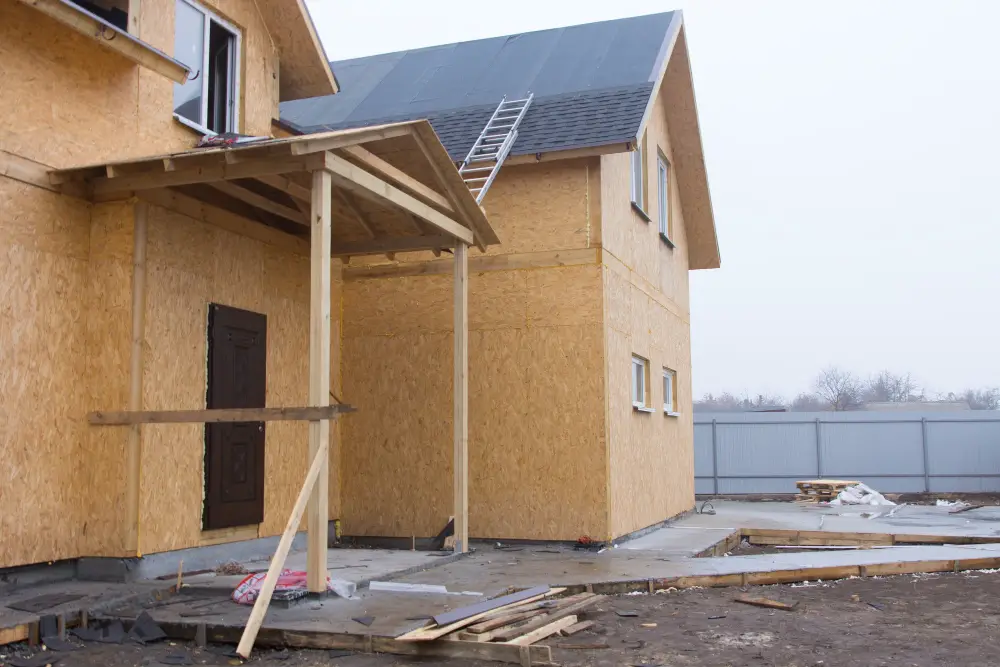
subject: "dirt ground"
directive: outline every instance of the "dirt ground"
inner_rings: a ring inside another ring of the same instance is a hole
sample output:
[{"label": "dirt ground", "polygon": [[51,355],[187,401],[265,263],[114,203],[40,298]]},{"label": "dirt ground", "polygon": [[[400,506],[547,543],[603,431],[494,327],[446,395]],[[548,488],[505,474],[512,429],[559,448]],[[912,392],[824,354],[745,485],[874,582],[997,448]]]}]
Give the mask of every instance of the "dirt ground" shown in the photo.
[{"label": "dirt ground", "polygon": [[[1000,644],[1000,572],[971,572],[957,574],[919,575],[739,589],[700,589],[608,598],[587,616],[596,621],[594,628],[571,637],[546,640],[553,648],[553,660],[567,667],[674,666],[773,666],[778,667],[996,665]],[[186,656],[195,665],[239,664],[225,655],[182,644],[162,643],[150,646],[90,644],[61,658],[59,667],[120,667],[161,664],[168,655]],[[268,651],[257,653],[251,663],[263,667],[388,667],[394,665],[474,665],[473,661],[422,660],[386,655],[355,655],[335,657],[326,651]],[[773,610],[735,603],[734,596],[744,594],[797,604],[794,611]],[[26,647],[0,647],[0,665],[15,651],[24,656]],[[604,648],[575,649],[559,647],[584,644],[608,646]],[[634,612],[636,616],[621,616],[620,612]]]}]

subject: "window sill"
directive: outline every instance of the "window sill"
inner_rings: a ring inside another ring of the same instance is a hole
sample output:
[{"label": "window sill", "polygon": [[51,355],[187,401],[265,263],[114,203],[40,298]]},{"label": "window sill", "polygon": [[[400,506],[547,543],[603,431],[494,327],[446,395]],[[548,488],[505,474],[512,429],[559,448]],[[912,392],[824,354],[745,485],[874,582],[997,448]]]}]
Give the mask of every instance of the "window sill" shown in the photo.
[{"label": "window sill", "polygon": [[655,409],[649,407],[638,405],[633,405],[633,411],[637,412],[648,413],[655,413]]},{"label": "window sill", "polygon": [[664,415],[667,417],[671,417],[676,418],[680,417],[680,413],[678,412],[668,411],[664,410]]},{"label": "window sill", "polygon": [[25,5],[32,7],[77,32],[95,41],[103,47],[116,52],[135,63],[145,67],[177,83],[185,83],[189,72],[186,66],[162,52],[125,31],[67,0],[21,0]]},{"label": "window sill", "polygon": [[666,234],[660,232],[659,235],[661,240],[671,249],[675,249],[676,247],[675,245]]},{"label": "window sill", "polygon": [[633,200],[630,201],[632,209],[638,213],[646,223],[651,222],[651,218],[643,209],[638,203]]},{"label": "window sill", "polygon": [[216,133],[206,128],[201,126],[194,122],[175,113],[173,115],[174,120],[180,124],[196,132],[201,136],[214,136]]}]

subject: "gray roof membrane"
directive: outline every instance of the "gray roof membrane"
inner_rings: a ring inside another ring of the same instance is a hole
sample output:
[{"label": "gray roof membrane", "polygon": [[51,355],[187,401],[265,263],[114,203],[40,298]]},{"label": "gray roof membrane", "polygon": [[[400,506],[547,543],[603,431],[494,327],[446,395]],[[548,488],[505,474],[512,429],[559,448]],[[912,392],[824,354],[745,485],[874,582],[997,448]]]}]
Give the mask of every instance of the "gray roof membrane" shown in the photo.
[{"label": "gray roof membrane", "polygon": [[522,123],[512,154],[528,154],[624,142],[634,138],[663,60],[677,13],[671,12],[398,52],[331,63],[342,89],[335,95],[282,103],[281,120],[304,133],[427,118],[454,159],[462,160],[502,98],[517,99],[534,92],[535,98]]}]

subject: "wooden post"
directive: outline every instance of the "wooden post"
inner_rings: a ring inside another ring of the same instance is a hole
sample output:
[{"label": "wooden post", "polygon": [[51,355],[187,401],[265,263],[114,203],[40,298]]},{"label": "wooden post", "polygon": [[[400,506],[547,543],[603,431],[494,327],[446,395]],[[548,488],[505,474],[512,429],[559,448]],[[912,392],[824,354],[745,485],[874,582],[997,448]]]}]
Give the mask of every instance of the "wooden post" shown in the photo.
[{"label": "wooden post", "polygon": [[[134,205],[132,301],[131,349],[130,358],[128,411],[142,410],[143,354],[147,264],[146,259],[148,215],[148,203],[139,202]],[[126,492],[126,550],[141,557],[139,538],[139,516],[141,461],[141,425],[130,425],[127,439],[126,460],[127,487]]]},{"label": "wooden post", "polygon": [[[318,170],[313,173],[311,215],[311,264],[309,382],[309,406],[328,406],[330,397],[331,293],[331,214],[332,178],[328,171]],[[321,593],[326,591],[328,535],[328,503],[329,457],[325,456],[318,477],[313,488],[308,510],[307,529],[307,584],[310,592]],[[327,419],[309,422],[309,456],[312,461],[320,451],[328,451],[330,424]]]},{"label": "wooden post", "polygon": [[257,635],[265,616],[279,577],[305,510],[309,497],[316,487],[322,475],[321,470],[326,469],[329,457],[327,448],[323,447],[314,456],[304,482],[271,562],[259,593],[237,648],[237,653],[245,659],[249,657]]},{"label": "wooden post", "polygon": [[468,400],[468,272],[467,245],[459,240],[454,250],[454,382],[453,386],[454,402],[454,515],[455,553],[464,553],[468,548]]}]

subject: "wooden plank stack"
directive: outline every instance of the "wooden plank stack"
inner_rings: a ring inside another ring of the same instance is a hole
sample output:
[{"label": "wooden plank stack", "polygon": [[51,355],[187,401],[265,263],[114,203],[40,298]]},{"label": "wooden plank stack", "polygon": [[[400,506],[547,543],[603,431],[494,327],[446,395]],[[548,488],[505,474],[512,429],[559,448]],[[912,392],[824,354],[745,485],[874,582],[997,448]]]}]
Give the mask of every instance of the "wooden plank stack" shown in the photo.
[{"label": "wooden plank stack", "polygon": [[589,628],[593,622],[581,622],[578,615],[604,597],[593,593],[582,593],[561,598],[555,597],[566,589],[540,587],[477,604],[440,615],[426,626],[397,637],[396,641],[415,642],[455,642],[451,646],[474,644],[480,648],[479,653],[488,660],[493,646],[497,649],[494,659],[505,660],[511,647],[522,647],[519,654],[521,663],[534,657],[536,665],[540,656],[529,648],[549,653],[549,646],[532,647],[535,643],[556,634],[568,635]]},{"label": "wooden plank stack", "polygon": [[795,482],[800,492],[795,499],[800,501],[813,502],[828,502],[836,498],[839,493],[848,487],[859,484],[859,481],[841,480],[820,479],[818,480],[808,480]]}]

